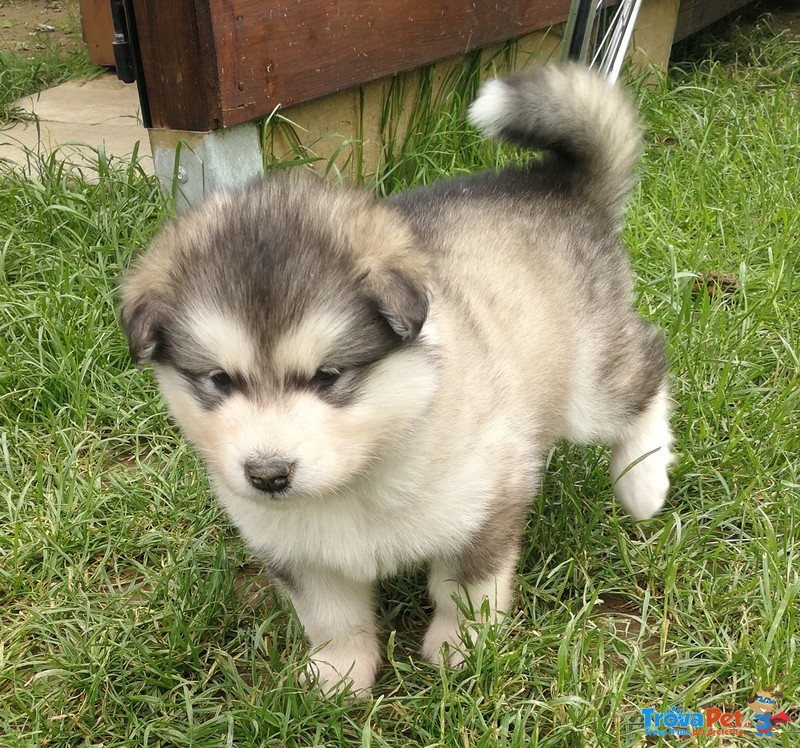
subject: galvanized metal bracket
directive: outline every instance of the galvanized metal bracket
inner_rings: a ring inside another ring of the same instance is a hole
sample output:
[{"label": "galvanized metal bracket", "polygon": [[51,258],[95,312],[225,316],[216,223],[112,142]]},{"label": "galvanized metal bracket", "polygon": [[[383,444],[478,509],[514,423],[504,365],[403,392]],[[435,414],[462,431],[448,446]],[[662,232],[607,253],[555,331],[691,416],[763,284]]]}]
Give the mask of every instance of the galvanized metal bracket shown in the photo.
[{"label": "galvanized metal bracket", "polygon": [[201,202],[208,194],[236,189],[261,178],[263,174],[263,160],[259,128],[252,122],[231,128],[202,132],[150,129],[149,133],[155,171],[164,194],[173,198],[176,212],[184,211]]}]

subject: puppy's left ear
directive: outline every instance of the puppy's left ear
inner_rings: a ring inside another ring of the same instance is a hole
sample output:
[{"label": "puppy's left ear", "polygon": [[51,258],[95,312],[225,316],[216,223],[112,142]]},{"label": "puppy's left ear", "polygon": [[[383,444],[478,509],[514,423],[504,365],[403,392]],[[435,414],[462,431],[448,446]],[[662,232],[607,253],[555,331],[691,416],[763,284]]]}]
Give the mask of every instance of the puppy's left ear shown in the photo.
[{"label": "puppy's left ear", "polygon": [[396,334],[405,342],[414,341],[418,336],[428,315],[429,305],[427,291],[420,278],[399,267],[390,267],[379,273],[380,277],[372,279],[378,310]]},{"label": "puppy's left ear", "polygon": [[359,255],[366,260],[365,281],[380,313],[386,320],[394,332],[406,343],[418,338],[429,311],[429,272],[427,254],[420,249],[418,241],[401,216],[383,206],[374,205],[368,214],[361,217],[355,242],[359,247]]}]

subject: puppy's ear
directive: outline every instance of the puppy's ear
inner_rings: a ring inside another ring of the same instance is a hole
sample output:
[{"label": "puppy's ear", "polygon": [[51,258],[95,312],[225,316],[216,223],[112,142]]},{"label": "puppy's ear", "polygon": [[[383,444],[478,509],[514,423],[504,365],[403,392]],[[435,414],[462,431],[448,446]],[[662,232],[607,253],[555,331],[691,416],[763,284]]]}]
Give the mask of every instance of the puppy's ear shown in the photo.
[{"label": "puppy's ear", "polygon": [[414,341],[420,333],[429,311],[428,278],[429,273],[427,256],[420,248],[416,237],[400,214],[374,202],[357,220],[353,242],[357,249],[358,255],[365,266],[365,282],[379,312],[386,320],[392,329],[404,342]]},{"label": "puppy's ear", "polygon": [[405,342],[410,342],[417,338],[428,315],[429,303],[427,292],[419,277],[399,267],[391,267],[373,274],[377,276],[372,278],[372,284],[379,312],[386,320],[394,332]]},{"label": "puppy's ear", "polygon": [[161,298],[146,288],[141,278],[135,275],[124,281],[122,288],[122,302],[120,308],[120,321],[127,338],[130,354],[135,364],[141,368],[155,356],[163,337],[163,325],[166,319],[166,308]]}]

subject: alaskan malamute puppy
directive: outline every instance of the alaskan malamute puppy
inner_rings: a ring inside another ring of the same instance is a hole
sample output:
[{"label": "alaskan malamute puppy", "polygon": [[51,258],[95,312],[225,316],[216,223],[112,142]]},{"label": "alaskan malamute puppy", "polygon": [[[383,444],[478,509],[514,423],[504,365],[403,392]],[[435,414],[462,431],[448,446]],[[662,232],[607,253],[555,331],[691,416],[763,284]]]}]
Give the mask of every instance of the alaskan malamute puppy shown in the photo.
[{"label": "alaskan malamute puppy", "polygon": [[611,474],[617,499],[634,518],[650,518],[664,503],[672,457],[665,352],[661,336],[632,310],[632,274],[620,238],[621,218],[640,148],[640,131],[631,105],[622,92],[575,64],[549,66],[488,83],[470,109],[470,120],[489,136],[545,153],[528,165],[455,179],[379,201],[366,191],[333,186],[298,171],[275,174],[237,194],[220,195],[165,227],[123,281],[121,318],[136,363],[150,362],[172,415],[202,455],[221,503],[249,546],[286,590],[311,642],[310,672],[327,693],[345,688],[363,692],[373,684],[382,652],[374,614],[376,579],[410,566],[428,565],[435,613],[421,648],[425,658],[459,661],[464,608],[453,596],[494,615],[511,609],[515,570],[529,501],[539,487],[543,460],[556,440],[612,445]]}]

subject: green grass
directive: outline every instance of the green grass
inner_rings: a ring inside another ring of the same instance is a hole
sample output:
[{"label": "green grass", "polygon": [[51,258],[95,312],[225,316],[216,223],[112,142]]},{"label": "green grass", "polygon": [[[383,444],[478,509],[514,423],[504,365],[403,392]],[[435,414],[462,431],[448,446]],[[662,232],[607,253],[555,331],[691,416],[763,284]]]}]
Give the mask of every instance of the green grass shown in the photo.
[{"label": "green grass", "polygon": [[28,116],[14,105],[21,97],[29,95],[72,79],[97,76],[102,70],[90,62],[84,48],[65,50],[55,45],[48,45],[43,49],[29,55],[0,51],[0,125]]},{"label": "green grass", "polygon": [[[641,707],[746,710],[754,686],[777,683],[786,693],[782,709],[800,705],[798,608],[800,584],[800,443],[799,333],[800,120],[796,115],[800,43],[762,24],[740,36],[758,43],[715,59],[720,41],[676,68],[660,89],[639,94],[650,140],[625,232],[638,276],[638,306],[667,331],[672,357],[676,430],[681,458],[665,515],[638,526],[618,512],[611,499],[605,450],[560,447],[553,452],[542,491],[534,499],[519,580],[519,610],[504,631],[483,630],[464,670],[452,671],[420,662],[416,648],[428,614],[421,574],[383,583],[381,617],[388,635],[387,664],[371,701],[357,704],[321,698],[296,686],[305,648],[300,626],[259,572],[212,499],[201,466],[168,422],[150,376],[132,369],[116,322],[114,283],[135,249],[144,244],[165,212],[154,183],[133,166],[100,162],[97,183],[89,184],[51,159],[31,179],[0,170],[0,727],[1,746],[544,746],[643,746]],[[387,167],[369,182],[382,192],[504,159],[462,125],[465,87],[393,139]],[[735,274],[740,290],[727,300],[694,291],[696,277],[712,271]],[[794,746],[800,729],[796,719],[769,744]],[[698,745],[756,745],[755,737],[697,741]]]}]

